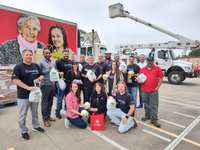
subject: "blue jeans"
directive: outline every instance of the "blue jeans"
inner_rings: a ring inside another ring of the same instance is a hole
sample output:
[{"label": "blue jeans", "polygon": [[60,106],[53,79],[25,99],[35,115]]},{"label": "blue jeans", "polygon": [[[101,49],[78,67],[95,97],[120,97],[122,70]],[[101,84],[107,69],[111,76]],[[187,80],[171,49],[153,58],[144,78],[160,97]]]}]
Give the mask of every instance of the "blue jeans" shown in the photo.
[{"label": "blue jeans", "polygon": [[84,129],[88,126],[87,125],[85,121],[80,117],[76,117],[78,118],[68,118],[68,119],[72,125],[73,125],[79,128]]},{"label": "blue jeans", "polygon": [[126,114],[125,113],[120,110],[122,109],[117,108],[113,109],[107,110],[107,114],[109,118],[110,118],[112,123],[116,124],[118,127],[119,125],[118,130],[120,133],[124,133],[126,132],[133,127],[135,122],[134,123],[133,117],[129,117],[127,122],[125,125],[122,121],[122,118],[126,116]]},{"label": "blue jeans", "polygon": [[[55,90],[57,91],[57,96],[56,94],[57,99],[56,112],[56,114],[60,114],[61,108],[62,110],[62,105],[63,99],[66,94],[66,89],[68,88],[67,86],[65,90],[61,90],[56,82],[56,86]],[[66,111],[66,107],[65,105],[65,109]]]},{"label": "blue jeans", "polygon": [[128,87],[128,91],[131,97],[131,101],[135,103],[133,104],[136,104],[137,95],[138,89],[138,87]]}]

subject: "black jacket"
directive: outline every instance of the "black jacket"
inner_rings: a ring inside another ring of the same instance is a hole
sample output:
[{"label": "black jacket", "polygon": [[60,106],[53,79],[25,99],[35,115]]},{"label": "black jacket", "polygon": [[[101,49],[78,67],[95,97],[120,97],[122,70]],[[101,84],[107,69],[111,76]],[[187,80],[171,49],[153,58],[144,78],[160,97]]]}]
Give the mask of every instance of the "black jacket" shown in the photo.
[{"label": "black jacket", "polygon": [[104,93],[100,94],[96,94],[96,92],[94,92],[91,96],[90,100],[91,104],[91,108],[97,108],[98,109],[97,113],[102,113],[106,114],[107,108],[106,107],[107,101],[107,97],[105,93],[103,94]]}]

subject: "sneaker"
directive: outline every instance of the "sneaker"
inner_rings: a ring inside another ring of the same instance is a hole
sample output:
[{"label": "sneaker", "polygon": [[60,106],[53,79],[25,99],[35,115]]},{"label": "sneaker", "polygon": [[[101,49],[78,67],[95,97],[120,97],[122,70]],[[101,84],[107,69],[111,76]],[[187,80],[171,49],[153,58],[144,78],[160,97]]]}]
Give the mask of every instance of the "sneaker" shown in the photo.
[{"label": "sneaker", "polygon": [[28,133],[23,133],[21,134],[23,139],[28,140],[30,139],[30,137]]},{"label": "sneaker", "polygon": [[56,114],[56,116],[58,119],[62,119],[62,116],[60,114]]},{"label": "sneaker", "polygon": [[161,126],[160,122],[159,124],[157,120],[151,120],[151,123],[156,127],[160,128]]},{"label": "sneaker", "polygon": [[43,128],[39,127],[37,128],[33,128],[34,131],[38,131],[42,133],[46,132],[45,131]]},{"label": "sneaker", "polygon": [[141,120],[144,121],[150,120],[150,118],[146,117],[142,117]]}]

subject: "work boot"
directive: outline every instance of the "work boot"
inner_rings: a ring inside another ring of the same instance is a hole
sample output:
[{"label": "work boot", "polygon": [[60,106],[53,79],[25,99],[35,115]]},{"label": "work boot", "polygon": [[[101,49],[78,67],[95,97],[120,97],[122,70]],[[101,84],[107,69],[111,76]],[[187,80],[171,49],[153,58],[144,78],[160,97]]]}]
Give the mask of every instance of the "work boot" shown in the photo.
[{"label": "work boot", "polygon": [[146,117],[142,117],[141,120],[144,121],[150,120],[150,118],[145,116]]},{"label": "work boot", "polygon": [[62,116],[60,114],[56,114],[56,116],[58,119],[62,119]]},{"label": "work boot", "polygon": [[23,139],[28,140],[30,139],[30,137],[28,133],[23,133],[21,134]]},{"label": "work boot", "polygon": [[151,120],[151,123],[156,127],[160,128],[161,126],[160,122],[159,124],[157,120]]}]

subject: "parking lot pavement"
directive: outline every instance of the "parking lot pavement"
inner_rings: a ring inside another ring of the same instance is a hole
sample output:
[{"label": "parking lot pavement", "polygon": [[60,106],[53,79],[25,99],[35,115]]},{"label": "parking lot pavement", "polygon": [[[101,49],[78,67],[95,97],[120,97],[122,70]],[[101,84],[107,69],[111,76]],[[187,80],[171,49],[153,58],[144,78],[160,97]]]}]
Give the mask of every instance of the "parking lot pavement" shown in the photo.
[{"label": "parking lot pavement", "polygon": [[[30,130],[31,140],[27,141],[23,141],[20,137],[17,121],[17,107],[11,107],[3,109],[0,109],[0,150],[6,150],[9,148],[16,150],[63,150],[67,149],[76,150],[87,150],[92,149],[99,150],[97,149],[114,150],[118,149],[127,150],[160,150],[164,149],[189,150],[196,150],[200,149],[200,110],[200,79],[188,79],[181,85],[173,85],[169,84],[165,81],[160,90],[159,117],[159,121],[163,127],[157,128],[151,125],[149,121],[145,122],[140,121],[140,120],[144,113],[144,109],[138,109],[135,117],[138,122],[138,127],[125,134],[119,134],[117,131],[117,127],[110,124],[108,119],[106,122],[106,130],[99,132],[93,132],[89,130],[80,130],[73,127],[67,129],[64,127],[63,120],[58,120],[51,126],[53,127],[46,129],[46,134],[41,134]],[[27,119],[27,125],[30,129],[31,118],[30,115]]]}]

